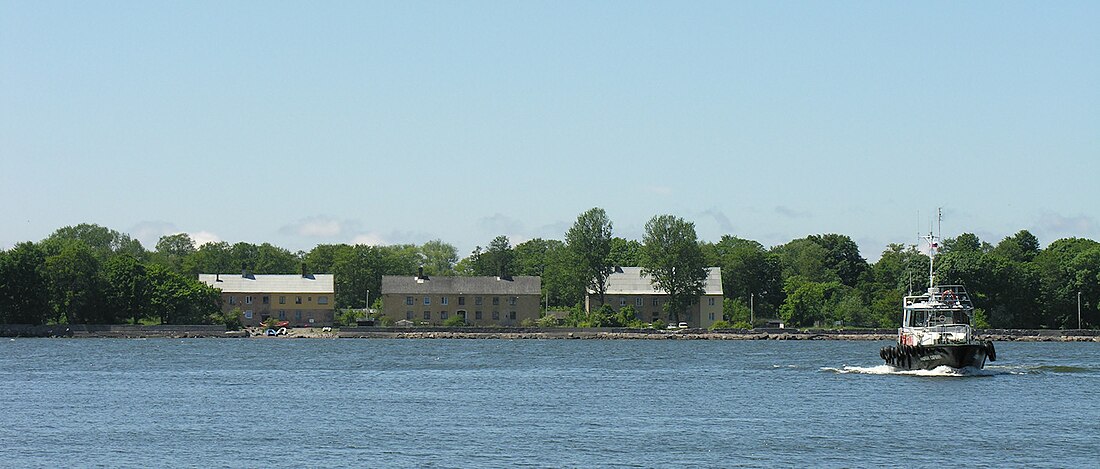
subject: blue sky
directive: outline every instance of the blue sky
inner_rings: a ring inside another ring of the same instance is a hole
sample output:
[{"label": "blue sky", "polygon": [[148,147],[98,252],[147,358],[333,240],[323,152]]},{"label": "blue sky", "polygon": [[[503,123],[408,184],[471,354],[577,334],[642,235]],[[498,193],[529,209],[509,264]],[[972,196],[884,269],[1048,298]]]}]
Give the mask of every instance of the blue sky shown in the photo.
[{"label": "blue sky", "polygon": [[667,212],[695,222],[701,239],[713,241],[728,233],[772,246],[814,233],[847,233],[873,261],[890,242],[914,243],[936,207],[945,207],[944,235],[972,232],[993,243],[1021,229],[1033,230],[1043,244],[1068,235],[1100,239],[1100,27],[1100,2],[35,2],[0,0],[0,248],[45,237],[59,227],[88,221],[131,233],[151,249],[159,235],[186,231],[203,240],[270,242],[296,251],[331,242],[419,243],[438,237],[457,246],[462,255],[504,233],[516,243],[535,237],[560,239],[578,214],[594,206],[605,207],[619,236],[638,239],[648,218]]}]

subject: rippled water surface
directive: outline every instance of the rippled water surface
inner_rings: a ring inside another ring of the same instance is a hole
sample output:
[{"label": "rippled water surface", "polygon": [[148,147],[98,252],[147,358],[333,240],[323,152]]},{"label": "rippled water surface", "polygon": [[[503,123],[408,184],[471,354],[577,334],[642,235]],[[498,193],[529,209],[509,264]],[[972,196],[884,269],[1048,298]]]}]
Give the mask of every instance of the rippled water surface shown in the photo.
[{"label": "rippled water surface", "polygon": [[1096,467],[1100,437],[1100,343],[997,343],[999,360],[984,370],[897,373],[879,363],[879,342],[805,341],[387,340],[132,340],[4,339],[0,344],[0,455],[3,466],[206,467],[623,467],[836,466]]}]

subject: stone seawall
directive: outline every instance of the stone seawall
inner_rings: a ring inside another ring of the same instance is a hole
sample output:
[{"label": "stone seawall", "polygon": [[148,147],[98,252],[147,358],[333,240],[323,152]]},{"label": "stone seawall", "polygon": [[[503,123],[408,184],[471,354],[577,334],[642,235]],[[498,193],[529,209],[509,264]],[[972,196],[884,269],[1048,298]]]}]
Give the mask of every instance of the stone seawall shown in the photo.
[{"label": "stone seawall", "polygon": [[[264,336],[264,330],[256,328],[239,331],[227,331],[223,325],[171,325],[149,326],[119,325],[55,325],[41,326],[19,325],[0,325],[0,337],[141,338],[264,338],[268,339],[305,338],[426,339],[533,339],[654,340],[896,340],[896,330],[888,329],[866,330],[821,330],[801,331],[793,329],[726,330],[712,331],[699,329],[667,330],[611,328],[445,328],[441,327],[407,328],[364,327],[332,328],[290,328],[286,334],[275,337]],[[1017,330],[990,329],[975,331],[982,340],[1004,341],[1023,341],[1100,342],[1100,330]]]},{"label": "stone seawall", "polygon": [[224,337],[228,335],[224,325],[155,325],[151,326],[133,325],[92,325],[74,324],[72,325],[47,325],[43,326],[23,325],[0,325],[0,337],[56,337],[93,338],[97,337],[106,338],[154,338],[158,337],[173,338],[200,337]]}]

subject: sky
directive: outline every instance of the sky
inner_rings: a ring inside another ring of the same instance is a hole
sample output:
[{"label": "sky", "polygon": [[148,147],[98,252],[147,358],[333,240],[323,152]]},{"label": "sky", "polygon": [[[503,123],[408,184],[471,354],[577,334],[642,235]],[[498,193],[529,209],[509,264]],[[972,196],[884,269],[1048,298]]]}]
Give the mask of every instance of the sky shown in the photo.
[{"label": "sky", "polygon": [[1062,237],[1100,238],[1100,2],[647,2],[643,1],[377,2],[172,1],[74,2],[0,0],[0,249],[45,238],[60,227],[90,222],[131,234],[151,250],[160,236],[185,231],[198,241],[269,242],[297,252],[324,243],[397,244],[441,239],[456,246],[461,256],[503,234],[515,244],[534,238],[560,239],[579,214],[595,206],[606,209],[617,236],[640,240],[651,217],[669,213],[695,223],[700,239],[713,242],[728,234],[774,246],[812,234],[838,233],[850,236],[872,262],[889,243],[915,244],[942,206],[945,238],[970,231],[991,244],[1027,228],[1045,245]]}]

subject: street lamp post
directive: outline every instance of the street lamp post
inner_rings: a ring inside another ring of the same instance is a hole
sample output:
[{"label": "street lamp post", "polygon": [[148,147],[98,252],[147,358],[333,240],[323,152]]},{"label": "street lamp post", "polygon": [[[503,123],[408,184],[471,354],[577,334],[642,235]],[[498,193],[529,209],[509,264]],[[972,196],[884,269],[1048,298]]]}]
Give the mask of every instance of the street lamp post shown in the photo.
[{"label": "street lamp post", "polygon": [[750,293],[750,329],[754,322],[754,293]]},{"label": "street lamp post", "polygon": [[1082,329],[1081,308],[1081,292],[1079,291],[1077,295],[1077,301],[1078,325],[1078,329]]}]

